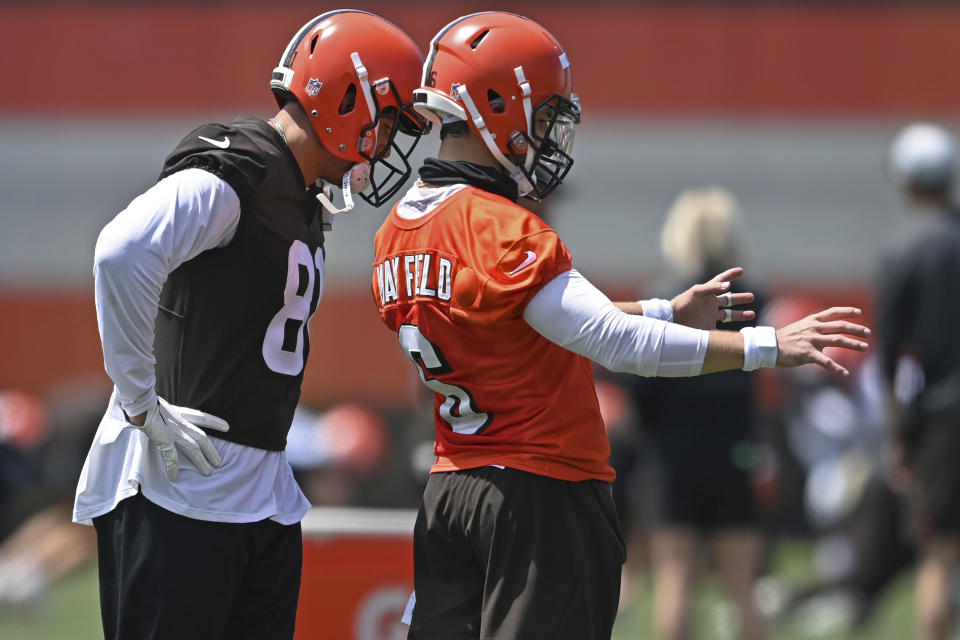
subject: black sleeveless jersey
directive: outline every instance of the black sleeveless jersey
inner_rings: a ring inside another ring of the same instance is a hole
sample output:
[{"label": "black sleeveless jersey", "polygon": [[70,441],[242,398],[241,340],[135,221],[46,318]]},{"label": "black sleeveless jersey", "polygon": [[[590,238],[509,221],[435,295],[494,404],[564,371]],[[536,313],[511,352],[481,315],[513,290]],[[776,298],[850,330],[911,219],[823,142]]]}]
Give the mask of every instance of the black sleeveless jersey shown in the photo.
[{"label": "black sleeveless jersey", "polygon": [[209,431],[210,436],[262,449],[283,450],[298,398],[309,348],[308,322],[320,299],[324,279],[323,228],[317,200],[307,194],[301,172],[291,152],[271,125],[256,118],[241,117],[228,124],[211,124],[199,127],[186,136],[166,159],[160,178],[190,167],[208,171],[227,182],[239,197],[241,211],[235,235],[225,247],[207,250],[172,271],[162,289],[155,336],[156,388],[159,395],[173,404],[198,409],[225,419],[231,427],[228,433]]}]

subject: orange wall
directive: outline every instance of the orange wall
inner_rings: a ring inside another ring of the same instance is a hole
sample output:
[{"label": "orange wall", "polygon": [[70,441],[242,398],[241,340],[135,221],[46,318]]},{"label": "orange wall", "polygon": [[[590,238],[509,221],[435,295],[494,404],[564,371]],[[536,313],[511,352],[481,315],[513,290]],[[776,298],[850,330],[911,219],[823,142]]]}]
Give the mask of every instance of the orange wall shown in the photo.
[{"label": "orange wall", "polygon": [[[628,3],[519,3],[514,8],[542,21],[567,47],[588,118],[592,109],[631,109],[661,111],[845,111],[892,112],[917,109],[940,111],[960,110],[960,7],[703,7],[633,6]],[[179,110],[242,107],[273,108],[266,81],[290,35],[319,10],[317,3],[212,3],[196,7],[181,3],[110,3],[1,4],[0,12],[0,111]],[[476,2],[413,2],[403,3],[369,3],[363,7],[393,19],[425,47],[433,33],[450,19],[478,8]]]},{"label": "orange wall", "polygon": [[76,379],[101,378],[105,387],[109,385],[103,368],[92,292],[85,294],[38,295],[32,294],[0,296],[0,389],[17,388],[29,391],[40,392],[59,383],[69,382]]},{"label": "orange wall", "polygon": [[[311,351],[302,394],[307,403],[322,406],[336,401],[353,399],[384,408],[405,407],[410,401],[413,370],[399,348],[395,337],[380,322],[369,295],[348,295],[327,292],[311,324]],[[40,393],[59,385],[81,380],[98,381],[108,393],[110,384],[104,371],[92,291],[75,294],[0,294],[0,390],[14,388]]]}]

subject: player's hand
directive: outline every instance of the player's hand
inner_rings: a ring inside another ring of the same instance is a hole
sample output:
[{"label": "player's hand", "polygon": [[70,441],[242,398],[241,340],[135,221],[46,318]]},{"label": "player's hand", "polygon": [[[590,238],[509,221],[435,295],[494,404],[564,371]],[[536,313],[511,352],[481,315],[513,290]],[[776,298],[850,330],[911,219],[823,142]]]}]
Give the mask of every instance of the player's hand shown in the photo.
[{"label": "player's hand", "polygon": [[223,432],[229,431],[229,424],[220,418],[197,410],[172,405],[158,397],[158,402],[146,415],[143,425],[135,425],[145,433],[150,440],[160,451],[164,459],[167,477],[171,482],[177,479],[179,472],[178,464],[179,458],[178,450],[183,453],[196,469],[204,475],[209,475],[214,467],[221,466],[222,460],[206,433],[198,427],[204,427]]},{"label": "player's hand", "polygon": [[687,326],[704,330],[715,330],[717,322],[741,322],[750,321],[755,318],[755,311],[735,310],[728,307],[750,303],[754,300],[754,294],[749,292],[739,293],[730,293],[730,282],[740,277],[744,271],[740,266],[722,272],[706,283],[694,285],[671,300],[674,314],[674,322]]},{"label": "player's hand", "polygon": [[861,310],[853,307],[831,307],[776,330],[778,352],[776,366],[790,367],[810,363],[817,364],[829,371],[843,375],[849,375],[848,371],[822,352],[825,347],[834,347],[858,351],[866,351],[868,344],[849,336],[865,338],[870,336],[870,330],[866,327],[847,320],[861,316]]}]

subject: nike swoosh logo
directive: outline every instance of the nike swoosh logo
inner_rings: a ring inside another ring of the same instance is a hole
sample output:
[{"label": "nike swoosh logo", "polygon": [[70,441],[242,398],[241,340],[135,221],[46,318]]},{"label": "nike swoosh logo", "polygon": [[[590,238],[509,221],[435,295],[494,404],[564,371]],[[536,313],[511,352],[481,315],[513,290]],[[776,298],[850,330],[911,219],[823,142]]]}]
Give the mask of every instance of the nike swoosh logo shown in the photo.
[{"label": "nike swoosh logo", "polygon": [[213,145],[222,149],[227,149],[230,145],[229,139],[225,136],[222,141],[212,139],[202,136],[198,136],[198,138]]},{"label": "nike swoosh logo", "polygon": [[513,275],[533,263],[537,259],[537,255],[533,252],[529,250],[525,252],[526,256],[522,263],[519,265],[512,271],[507,275]]}]

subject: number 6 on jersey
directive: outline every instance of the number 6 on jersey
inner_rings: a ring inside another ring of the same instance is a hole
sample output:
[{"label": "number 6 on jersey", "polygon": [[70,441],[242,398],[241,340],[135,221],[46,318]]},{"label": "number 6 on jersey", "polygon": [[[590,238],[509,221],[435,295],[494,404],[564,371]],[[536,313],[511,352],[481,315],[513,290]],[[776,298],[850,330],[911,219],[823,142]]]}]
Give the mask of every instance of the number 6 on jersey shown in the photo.
[{"label": "number 6 on jersey", "polygon": [[427,387],[446,397],[438,410],[441,417],[451,428],[454,432],[462,434],[478,434],[491,422],[493,415],[477,410],[470,392],[461,387],[443,382],[434,377],[452,372],[452,369],[445,359],[440,348],[423,335],[419,328],[413,324],[401,324],[398,333],[398,338],[403,351],[415,365],[422,380]]}]

